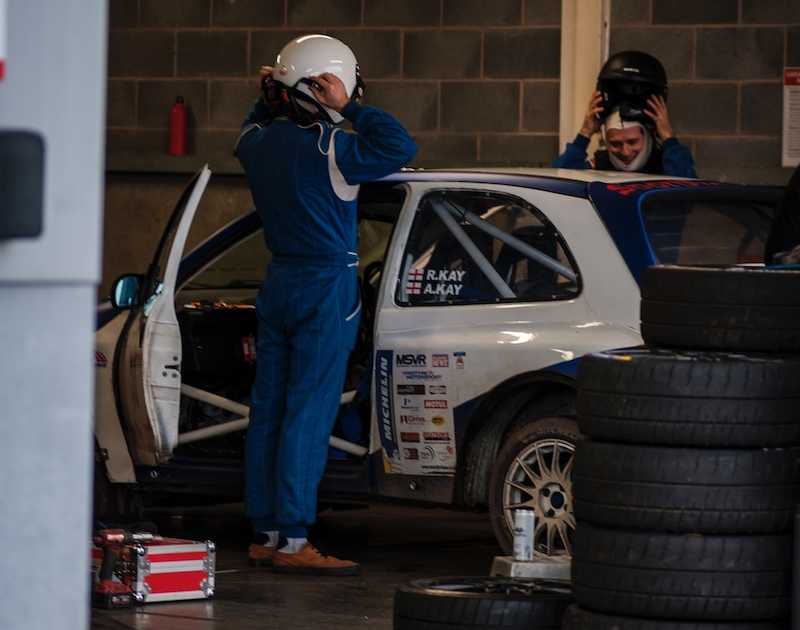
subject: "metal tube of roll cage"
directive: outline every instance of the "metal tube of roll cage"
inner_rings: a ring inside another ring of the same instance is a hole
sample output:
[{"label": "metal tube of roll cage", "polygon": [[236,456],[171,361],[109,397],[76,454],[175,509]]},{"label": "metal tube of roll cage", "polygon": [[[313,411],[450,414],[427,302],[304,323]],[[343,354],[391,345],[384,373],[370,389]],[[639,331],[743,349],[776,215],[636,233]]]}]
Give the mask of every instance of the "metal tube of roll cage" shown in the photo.
[{"label": "metal tube of roll cage", "polygon": [[[510,234],[506,233],[490,223],[484,220],[472,212],[468,211],[464,211],[464,217],[471,223],[491,236],[505,243],[520,253],[530,258],[554,272],[574,282],[577,280],[577,275],[570,269],[549,256]],[[456,208],[452,208],[451,212],[460,213]]]},{"label": "metal tube of roll cage", "polygon": [[451,215],[449,210],[443,207],[444,203],[434,199],[431,203],[432,208],[449,230],[455,237],[475,263],[476,263],[494,287],[503,298],[514,299],[516,295],[509,287],[483,254],[466,234],[458,223]]},{"label": "metal tube of roll cage", "polygon": [[[179,444],[186,444],[246,429],[249,424],[249,407],[245,405],[182,383],[180,392],[187,397],[207,403],[224,410],[241,415],[241,418],[220,424],[180,434],[179,439]],[[365,456],[368,452],[367,448],[344,440],[332,435],[329,439],[330,446],[357,456]],[[346,404],[353,400],[356,391],[342,393],[340,404]]]}]

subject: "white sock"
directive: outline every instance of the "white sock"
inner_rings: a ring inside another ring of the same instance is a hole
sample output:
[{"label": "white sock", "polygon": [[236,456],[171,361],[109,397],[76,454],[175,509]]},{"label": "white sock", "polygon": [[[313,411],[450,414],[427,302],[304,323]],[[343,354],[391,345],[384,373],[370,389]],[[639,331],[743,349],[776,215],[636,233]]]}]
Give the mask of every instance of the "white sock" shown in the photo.
[{"label": "white sock", "polygon": [[307,543],[307,537],[303,537],[301,538],[287,538],[287,544],[279,550],[281,553],[285,553],[292,554],[299,552]]},{"label": "white sock", "polygon": [[279,532],[276,530],[269,531],[262,531],[258,533],[266,535],[268,539],[264,546],[273,547],[277,546],[279,537]]}]

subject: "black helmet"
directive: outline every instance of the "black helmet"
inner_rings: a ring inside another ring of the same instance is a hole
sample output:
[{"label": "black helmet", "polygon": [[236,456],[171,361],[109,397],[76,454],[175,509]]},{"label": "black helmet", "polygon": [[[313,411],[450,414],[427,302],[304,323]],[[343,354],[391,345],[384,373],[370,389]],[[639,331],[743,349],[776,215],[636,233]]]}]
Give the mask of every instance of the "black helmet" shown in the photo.
[{"label": "black helmet", "polygon": [[668,89],[666,73],[663,66],[655,57],[640,51],[624,51],[612,55],[603,66],[598,76],[597,89],[603,95],[603,117],[608,115],[618,107],[623,120],[634,120],[649,124],[653,122],[644,113],[648,98],[652,95],[661,95],[666,101]]}]

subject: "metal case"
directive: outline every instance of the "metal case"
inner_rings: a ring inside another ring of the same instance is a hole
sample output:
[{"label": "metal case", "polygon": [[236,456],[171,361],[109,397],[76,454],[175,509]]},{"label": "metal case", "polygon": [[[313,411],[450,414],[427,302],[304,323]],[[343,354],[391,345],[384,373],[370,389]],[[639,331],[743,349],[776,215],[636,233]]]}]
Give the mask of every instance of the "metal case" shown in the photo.
[{"label": "metal case", "polygon": [[[145,603],[211,598],[215,589],[215,567],[216,555],[215,544],[210,541],[202,542],[169,538],[162,538],[145,543],[125,545],[120,554],[120,560],[114,572],[114,579],[128,585],[136,602]],[[103,549],[92,547],[92,563],[95,580],[103,557]]]}]

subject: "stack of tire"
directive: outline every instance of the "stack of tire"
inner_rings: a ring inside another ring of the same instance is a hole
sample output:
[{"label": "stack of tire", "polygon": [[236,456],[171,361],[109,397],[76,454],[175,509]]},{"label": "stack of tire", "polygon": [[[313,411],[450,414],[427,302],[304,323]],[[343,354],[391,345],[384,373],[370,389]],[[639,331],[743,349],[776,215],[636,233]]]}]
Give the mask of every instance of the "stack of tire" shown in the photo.
[{"label": "stack of tire", "polygon": [[653,267],[647,270],[642,287],[642,335],[648,347],[591,355],[583,359],[579,376],[578,414],[581,432],[588,438],[577,447],[573,477],[577,526],[573,551],[573,584],[576,603],[565,615],[563,630],[773,630],[789,628],[792,551],[791,525],[798,496],[797,446],[800,442],[800,271],[728,268]]}]

